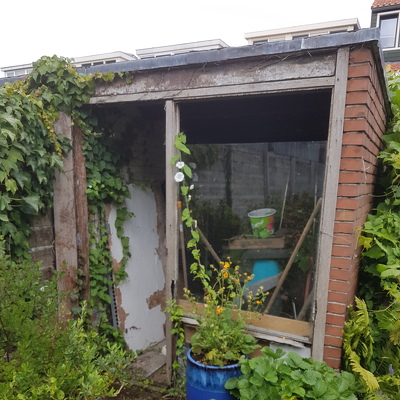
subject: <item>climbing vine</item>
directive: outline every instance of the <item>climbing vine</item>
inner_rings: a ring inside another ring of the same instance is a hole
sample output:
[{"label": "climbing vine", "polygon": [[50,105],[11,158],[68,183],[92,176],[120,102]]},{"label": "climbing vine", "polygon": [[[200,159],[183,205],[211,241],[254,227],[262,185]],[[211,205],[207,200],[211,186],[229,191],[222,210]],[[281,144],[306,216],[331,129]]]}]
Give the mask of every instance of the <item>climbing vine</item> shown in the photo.
[{"label": "climbing vine", "polygon": [[[55,133],[54,124],[60,111],[70,115],[73,121],[79,125],[84,135],[83,151],[86,160],[87,180],[87,194],[90,218],[90,306],[100,313],[100,327],[107,327],[109,319],[108,313],[110,302],[109,288],[115,282],[121,281],[126,276],[124,268],[129,255],[129,239],[123,236],[123,222],[131,216],[124,206],[124,199],[130,195],[118,168],[120,158],[115,150],[113,138],[102,130],[97,121],[83,106],[89,102],[90,97],[93,93],[96,80],[111,81],[116,77],[112,73],[88,75],[78,74],[67,58],[43,57],[33,64],[33,69],[26,79],[0,87],[0,236],[4,239],[9,253],[14,257],[29,258],[29,240],[33,219],[52,206],[54,173],[56,169],[62,170],[64,157],[70,149],[69,141],[64,137]],[[118,271],[114,274],[108,243],[108,234],[106,213],[106,204],[115,203],[118,207],[116,224],[117,236],[121,239],[123,250],[123,258]]]}]

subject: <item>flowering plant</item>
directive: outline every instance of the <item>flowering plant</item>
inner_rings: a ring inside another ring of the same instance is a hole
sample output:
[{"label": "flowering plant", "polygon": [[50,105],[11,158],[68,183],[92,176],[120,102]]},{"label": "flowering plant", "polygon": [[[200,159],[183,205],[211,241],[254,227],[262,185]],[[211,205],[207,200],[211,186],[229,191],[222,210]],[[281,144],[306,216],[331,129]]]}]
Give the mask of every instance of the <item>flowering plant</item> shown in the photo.
[{"label": "flowering plant", "polygon": [[[200,240],[200,232],[194,219],[190,208],[191,196],[190,192],[194,189],[194,185],[188,184],[188,180],[192,178],[192,172],[190,167],[182,161],[180,155],[171,160],[171,164],[176,166],[178,170],[175,175],[175,181],[180,184],[180,191],[183,198],[184,207],[182,213],[182,220],[190,230],[191,238],[187,241],[187,246],[191,251],[194,261],[190,267],[190,272],[201,282],[203,290],[204,307],[198,306],[196,299],[189,289],[184,289],[185,297],[193,304],[193,311],[199,324],[191,340],[192,350],[195,360],[203,364],[219,366],[236,363],[243,356],[250,353],[258,347],[255,338],[246,332],[247,321],[242,311],[244,303],[248,311],[255,311],[263,302],[267,293],[263,293],[263,287],[259,288],[257,292],[253,294],[248,288],[248,284],[254,276],[245,273],[241,274],[239,265],[234,266],[230,259],[220,263],[216,266],[212,265],[208,269],[202,264],[200,250],[198,245]],[[190,154],[190,150],[186,146],[186,136],[181,132],[175,139],[175,146],[181,152]]]}]

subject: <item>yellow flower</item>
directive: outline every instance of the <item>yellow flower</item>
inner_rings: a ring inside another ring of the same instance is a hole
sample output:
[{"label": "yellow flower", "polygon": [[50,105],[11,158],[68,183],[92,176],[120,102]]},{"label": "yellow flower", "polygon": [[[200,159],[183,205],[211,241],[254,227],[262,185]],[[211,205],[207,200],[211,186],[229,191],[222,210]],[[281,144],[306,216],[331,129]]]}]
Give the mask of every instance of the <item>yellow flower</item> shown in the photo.
[{"label": "yellow flower", "polygon": [[229,269],[230,265],[230,263],[229,262],[225,262],[223,266],[224,269]]},{"label": "yellow flower", "polygon": [[228,272],[224,272],[223,275],[223,276],[225,279],[228,278],[229,274]]},{"label": "yellow flower", "polygon": [[258,300],[257,302],[256,300],[256,304],[257,304],[261,305],[262,303],[262,302]]},{"label": "yellow flower", "polygon": [[218,314],[222,313],[223,309],[221,306],[218,306],[216,310],[217,315]]}]

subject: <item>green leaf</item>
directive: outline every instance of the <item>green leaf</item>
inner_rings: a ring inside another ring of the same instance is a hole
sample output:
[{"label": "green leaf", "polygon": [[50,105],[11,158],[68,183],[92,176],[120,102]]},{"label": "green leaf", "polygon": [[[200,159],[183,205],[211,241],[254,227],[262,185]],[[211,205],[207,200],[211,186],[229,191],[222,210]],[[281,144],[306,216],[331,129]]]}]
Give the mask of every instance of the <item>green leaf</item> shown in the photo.
[{"label": "green leaf", "polygon": [[37,195],[30,195],[28,196],[27,196],[22,199],[25,204],[30,207],[27,207],[25,212],[29,213],[33,213],[28,211],[31,209],[33,209],[34,213],[37,213],[42,205],[42,203],[39,196]]},{"label": "green leaf", "polygon": [[6,190],[12,193],[14,195],[17,190],[17,184],[15,180],[13,179],[6,179],[5,184]]}]

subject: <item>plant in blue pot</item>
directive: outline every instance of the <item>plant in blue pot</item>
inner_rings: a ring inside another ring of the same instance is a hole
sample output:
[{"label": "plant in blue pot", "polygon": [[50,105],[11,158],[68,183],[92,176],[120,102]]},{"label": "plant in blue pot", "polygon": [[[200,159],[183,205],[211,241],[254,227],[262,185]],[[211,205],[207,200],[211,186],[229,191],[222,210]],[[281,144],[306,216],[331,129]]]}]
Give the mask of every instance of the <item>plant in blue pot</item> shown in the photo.
[{"label": "plant in blue pot", "polygon": [[[207,268],[202,264],[200,250],[198,246],[200,239],[200,233],[196,223],[191,214],[190,203],[191,199],[190,192],[194,188],[190,181],[192,176],[190,167],[178,156],[171,161],[171,165],[176,165],[175,181],[180,184],[180,190],[183,200],[182,220],[190,230],[190,238],[186,244],[191,251],[194,261],[190,267],[190,271],[193,275],[195,280],[199,281],[203,290],[203,301],[201,305],[188,289],[184,289],[186,299],[190,301],[193,307],[192,311],[198,323],[195,334],[191,338],[191,348],[187,355],[186,384],[187,400],[229,400],[233,398],[224,386],[229,378],[241,376],[239,360],[251,353],[258,347],[255,338],[247,333],[248,316],[263,304],[266,294],[261,287],[254,293],[248,289],[248,284],[254,277],[245,273],[241,274],[239,266],[234,265],[230,259],[218,263]],[[181,133],[176,136],[175,145],[180,152],[191,154],[186,145],[186,136]],[[242,313],[242,307],[246,303],[246,313]]]}]

